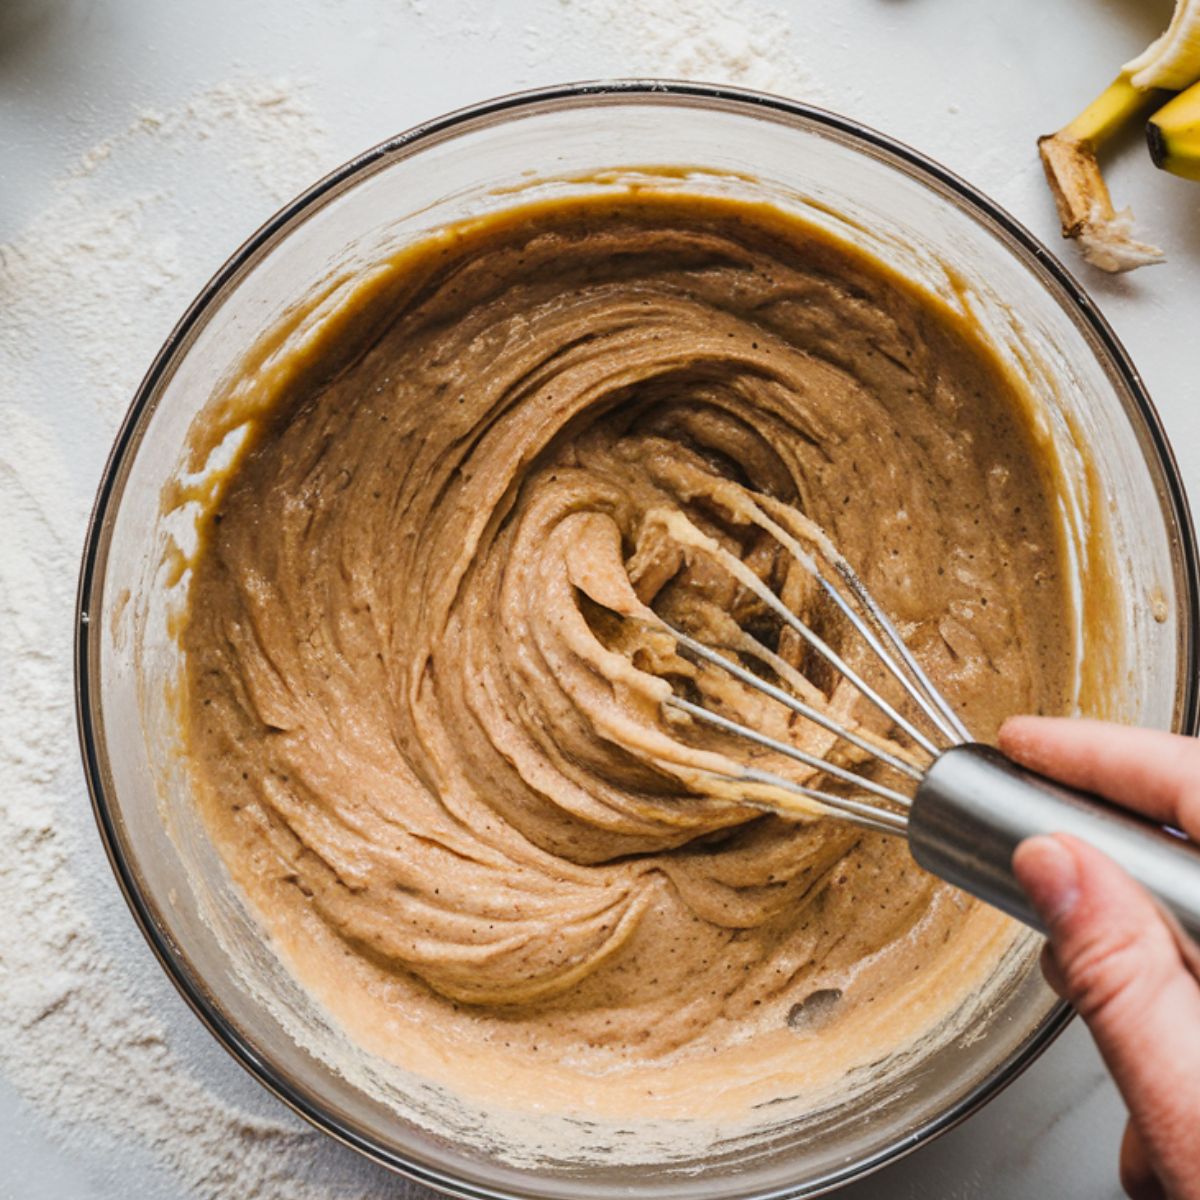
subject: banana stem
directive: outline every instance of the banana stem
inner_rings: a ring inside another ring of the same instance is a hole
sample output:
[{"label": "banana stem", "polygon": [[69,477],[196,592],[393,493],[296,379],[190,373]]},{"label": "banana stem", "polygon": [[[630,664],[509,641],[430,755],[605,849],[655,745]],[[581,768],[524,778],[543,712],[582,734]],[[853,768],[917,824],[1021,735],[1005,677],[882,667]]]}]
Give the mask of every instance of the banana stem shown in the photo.
[{"label": "banana stem", "polygon": [[1128,121],[1157,104],[1159,93],[1136,89],[1123,74],[1074,119],[1056,133],[1040,138],[1038,145],[1047,179],[1056,203],[1064,237],[1077,238],[1088,222],[1112,220],[1115,215],[1110,194],[1098,163],[1097,150]]},{"label": "banana stem", "polygon": [[1161,253],[1155,248],[1131,239],[1128,214],[1116,214],[1096,153],[1124,124],[1161,103],[1161,91],[1137,89],[1124,74],[1119,77],[1074,119],[1056,133],[1039,138],[1039,150],[1045,173],[1056,205],[1064,237],[1081,239],[1086,258],[1104,270],[1119,271],[1161,260]]}]

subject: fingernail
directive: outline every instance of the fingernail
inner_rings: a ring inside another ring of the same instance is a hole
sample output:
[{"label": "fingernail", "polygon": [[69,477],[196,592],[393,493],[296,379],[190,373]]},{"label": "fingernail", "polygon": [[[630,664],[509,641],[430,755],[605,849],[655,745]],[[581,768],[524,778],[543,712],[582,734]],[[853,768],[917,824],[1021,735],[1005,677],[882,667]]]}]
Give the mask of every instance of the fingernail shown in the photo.
[{"label": "fingernail", "polygon": [[1013,859],[1014,874],[1047,927],[1052,928],[1069,915],[1079,898],[1078,870],[1074,856],[1067,847],[1052,836],[1038,836],[1026,840],[1018,847]]}]

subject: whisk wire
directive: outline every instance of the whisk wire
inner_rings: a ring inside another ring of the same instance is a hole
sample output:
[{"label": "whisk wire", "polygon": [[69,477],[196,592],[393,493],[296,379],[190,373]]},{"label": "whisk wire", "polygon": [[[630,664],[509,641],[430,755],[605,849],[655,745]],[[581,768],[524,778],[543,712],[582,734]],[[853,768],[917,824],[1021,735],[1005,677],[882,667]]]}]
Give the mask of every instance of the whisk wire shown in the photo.
[{"label": "whisk wire", "polygon": [[680,697],[673,697],[665,701],[669,706],[720,729],[737,735],[827,775],[853,784],[882,798],[905,807],[911,803],[910,798],[902,793],[827,760],[818,758],[798,748]]},{"label": "whisk wire", "polygon": [[[910,679],[919,686],[920,695],[910,687],[906,689],[927,715],[954,745],[973,741],[972,735],[953,708],[933,683],[907,646],[892,622],[850,566],[842,560],[836,564],[839,576],[885,636],[909,673]],[[874,649],[878,646],[873,634],[869,634],[865,624],[846,608],[842,608],[847,616]],[[886,663],[892,663],[892,658],[881,649],[876,650]],[[935,707],[945,721],[935,717],[929,706]],[[893,674],[902,683],[906,683],[894,669]]]},{"label": "whisk wire", "polygon": [[[902,714],[885,698],[859,675],[844,659],[804,622],[791,611],[774,592],[757,580],[752,583],[747,579],[747,586],[791,628],[798,634],[823,658],[850,682],[879,710],[932,758],[936,758],[942,749]],[[852,623],[861,634],[866,626],[856,614],[851,614]],[[902,676],[897,676],[909,695],[916,699],[912,686],[907,684]]]},{"label": "whisk wire", "polygon": [[[758,504],[750,503],[749,510],[752,520],[776,539],[817,583],[875,653],[885,668],[901,685],[931,723],[951,745],[970,738],[957,716],[920,667],[891,622],[849,564],[823,532],[813,525],[805,535],[819,549],[819,556],[814,556],[793,533],[783,527]],[[867,615],[865,621],[822,570],[818,557],[828,562]],[[877,625],[900,658],[899,664],[870,626],[870,620]],[[752,588],[751,579],[739,572],[738,577]],[[798,513],[791,513],[792,520],[804,520]]]},{"label": "whisk wire", "polygon": [[[750,506],[755,522],[769,533],[816,582],[880,660],[887,671],[903,688],[933,726],[952,745],[968,738],[966,729],[955,713],[921,668],[892,623],[850,565],[824,533],[814,527],[808,534],[847,589],[866,614],[866,619],[856,611],[824,573],[816,557],[802,546],[796,537],[755,504]],[[869,622],[874,622],[900,658],[899,663],[879,639]]]},{"label": "whisk wire", "polygon": [[741,682],[757,690],[829,732],[871,755],[888,766],[918,782],[924,775],[919,769],[836,720],[784,690],[768,682],[731,659],[664,621],[663,624],[680,645],[699,658],[726,671]]},{"label": "whisk wire", "polygon": [[[760,784],[816,802],[824,808],[836,812],[839,817],[861,827],[884,833],[903,836],[907,829],[907,820],[903,815],[883,809],[872,803],[858,801],[851,797],[844,797],[786,779],[773,773],[754,768],[744,768],[735,778],[741,781]],[[763,805],[767,811],[776,811],[776,805]]]},{"label": "whisk wire", "polygon": [[[678,512],[659,513],[659,521],[679,543],[709,555],[892,723],[892,727],[931,761],[919,767],[910,747],[847,725],[786,689],[770,682],[729,655],[740,652],[756,657],[777,674],[781,684],[797,684],[791,665],[744,628],[734,647],[721,644],[724,654],[655,615],[655,624],[669,633],[683,652],[722,671],[871,756],[878,762],[920,785],[928,768],[947,749],[972,740],[964,724],[921,667],[895,627],[831,540],[802,514],[793,512],[784,518],[787,526],[800,525],[798,534],[771,517],[773,501],[740,493],[733,510],[771,535],[832,602],[919,714],[911,719],[856,670],[744,562]],[[769,784],[779,792],[799,795],[862,827],[890,833],[905,833],[911,798],[900,791],[676,694],[664,701],[668,707],[816,770],[820,777],[852,784],[867,794],[856,798],[797,783],[747,765],[715,775],[728,779]],[[835,573],[841,587],[828,576],[826,568]],[[915,722],[922,719],[930,726],[928,732]]]}]

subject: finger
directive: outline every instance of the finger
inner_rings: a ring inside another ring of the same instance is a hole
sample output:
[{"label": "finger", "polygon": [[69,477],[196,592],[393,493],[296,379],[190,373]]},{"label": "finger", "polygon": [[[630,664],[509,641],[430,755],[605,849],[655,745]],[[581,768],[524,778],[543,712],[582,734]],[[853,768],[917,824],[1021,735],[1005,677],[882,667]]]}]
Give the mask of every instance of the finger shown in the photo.
[{"label": "finger", "polygon": [[1147,1152],[1134,1124],[1130,1121],[1126,1125],[1120,1150],[1119,1173],[1121,1185],[1130,1200],[1168,1200],[1166,1192],[1154,1171]]},{"label": "finger", "polygon": [[1092,792],[1151,817],[1155,821],[1182,829],[1200,841],[1200,740],[1157,731],[1083,719],[1020,716],[1007,720],[999,732],[999,747],[1014,760],[1069,785]]},{"label": "finger", "polygon": [[1135,1122],[1152,1165],[1170,1196],[1195,1194],[1195,1168],[1200,1159],[1200,986],[1184,965],[1176,940],[1150,896],[1104,855],[1075,838],[1063,835],[1031,838],[1019,846],[1013,860],[1014,871],[1046,925],[1065,995],[1086,1021]]}]

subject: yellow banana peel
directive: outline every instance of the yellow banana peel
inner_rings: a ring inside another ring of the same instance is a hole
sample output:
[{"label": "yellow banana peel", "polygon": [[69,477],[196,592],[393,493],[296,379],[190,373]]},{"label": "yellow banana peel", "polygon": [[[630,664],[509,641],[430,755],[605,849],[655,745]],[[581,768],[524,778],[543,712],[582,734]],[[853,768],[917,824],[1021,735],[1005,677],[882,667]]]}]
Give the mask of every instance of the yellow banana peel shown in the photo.
[{"label": "yellow banana peel", "polygon": [[1139,55],[1124,65],[1122,71],[1134,86],[1143,90],[1158,88],[1176,91],[1187,88],[1200,78],[1200,0],[1178,0],[1168,29]]}]

